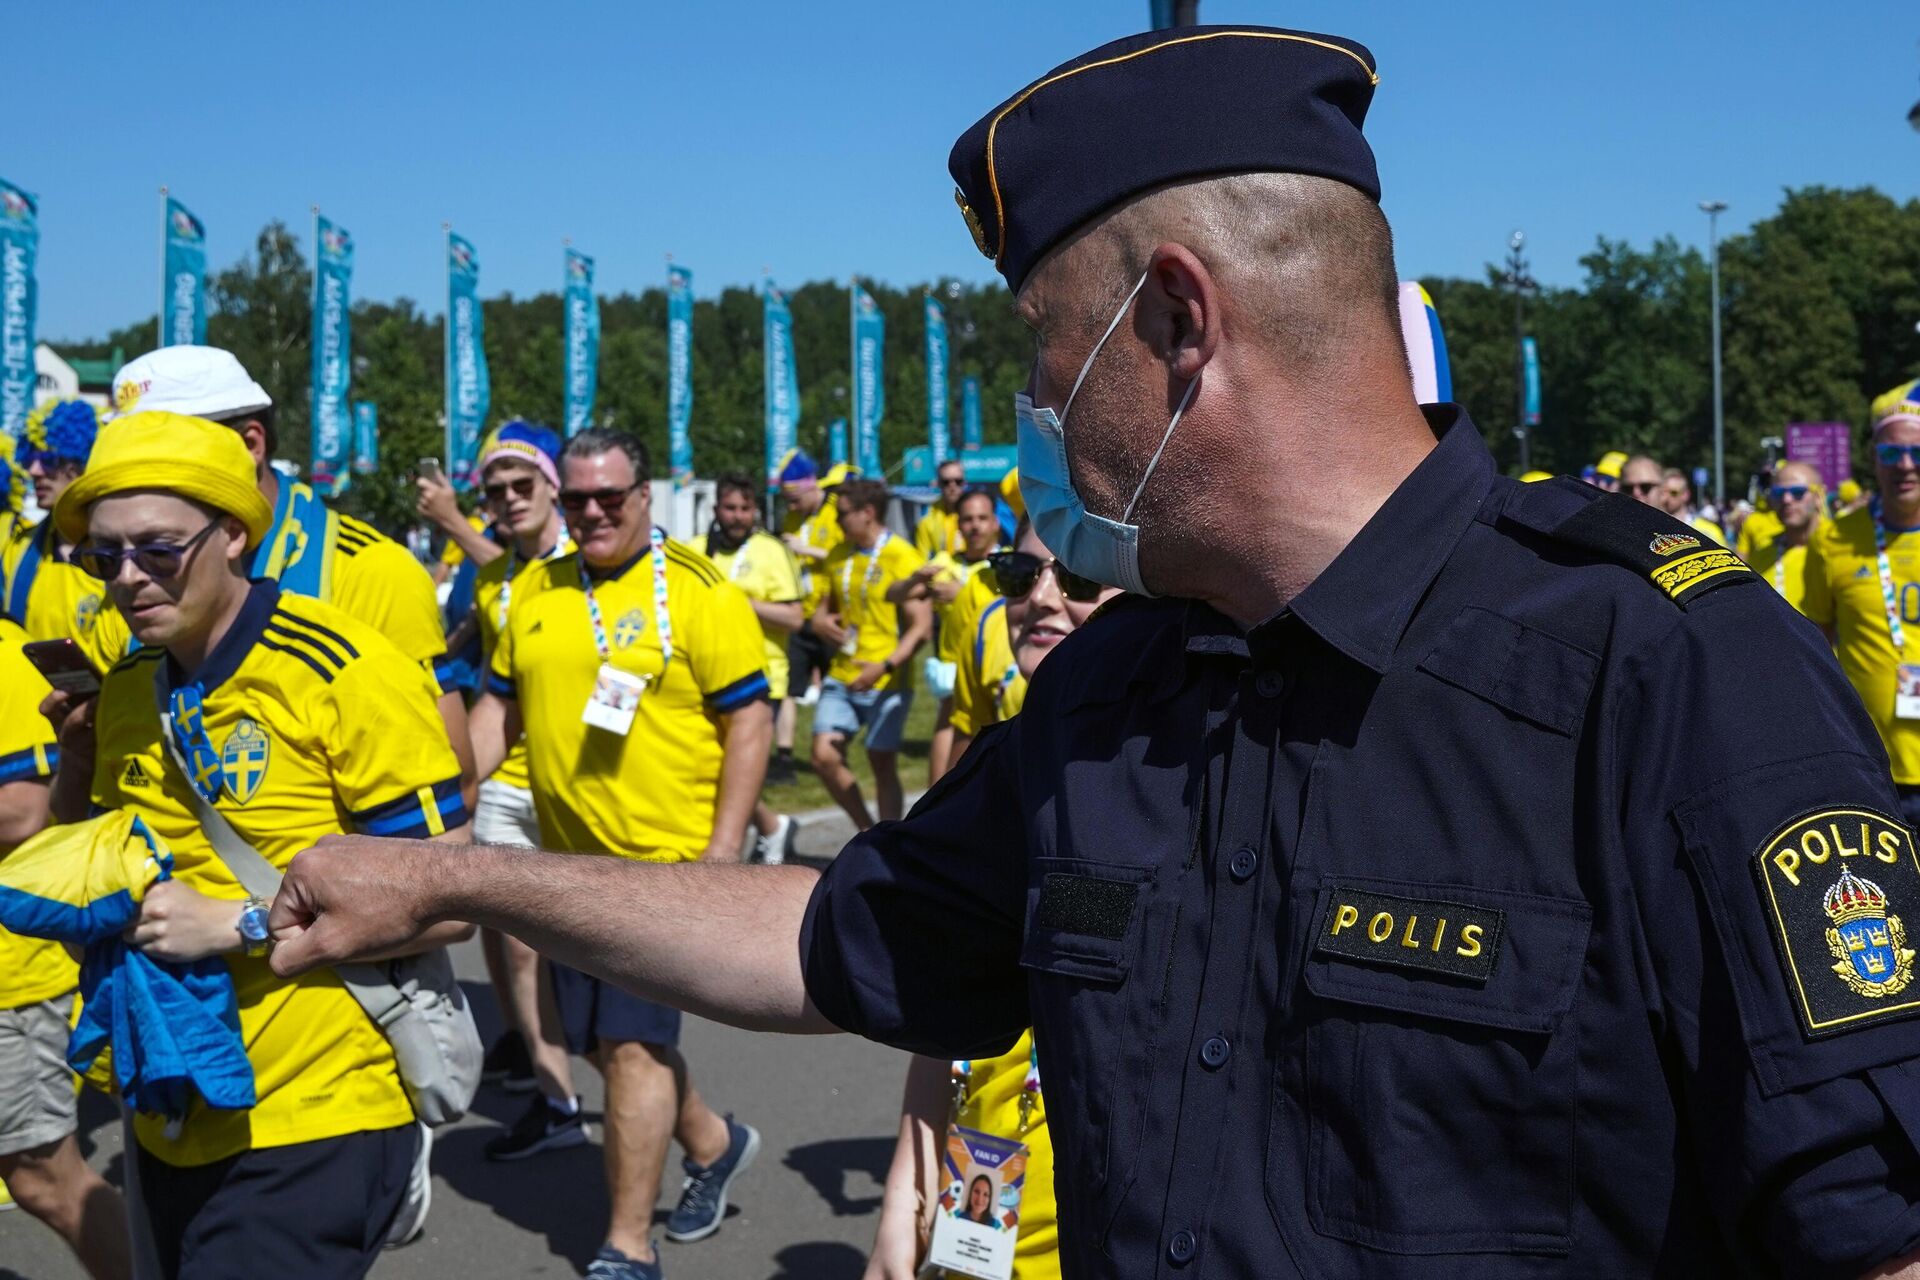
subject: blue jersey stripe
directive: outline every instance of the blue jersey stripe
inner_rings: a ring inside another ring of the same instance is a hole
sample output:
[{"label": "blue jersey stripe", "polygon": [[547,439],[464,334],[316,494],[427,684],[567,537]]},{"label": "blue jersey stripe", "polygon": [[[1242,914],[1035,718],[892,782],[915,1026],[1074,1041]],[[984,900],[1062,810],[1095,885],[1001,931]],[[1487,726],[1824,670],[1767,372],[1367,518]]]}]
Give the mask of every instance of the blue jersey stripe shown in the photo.
[{"label": "blue jersey stripe", "polygon": [[49,776],[58,765],[58,749],[50,744],[42,748],[30,748],[0,756],[0,784],[29,779]]},{"label": "blue jersey stripe", "polygon": [[715,711],[729,712],[768,695],[770,688],[764,671],[756,671],[750,675],[734,682],[706,698],[707,705]]}]

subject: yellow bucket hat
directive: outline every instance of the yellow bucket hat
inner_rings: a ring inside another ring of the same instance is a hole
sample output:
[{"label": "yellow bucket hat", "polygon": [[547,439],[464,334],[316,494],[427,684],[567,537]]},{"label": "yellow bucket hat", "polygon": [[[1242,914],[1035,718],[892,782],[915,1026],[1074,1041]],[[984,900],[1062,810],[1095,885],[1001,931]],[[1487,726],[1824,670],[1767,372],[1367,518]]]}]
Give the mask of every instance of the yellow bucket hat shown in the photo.
[{"label": "yellow bucket hat", "polygon": [[249,545],[258,545],[272,526],[273,510],[257,486],[253,459],[237,431],[209,420],[159,410],[121,415],[101,428],[84,472],[61,495],[54,508],[55,526],[61,537],[76,544],[86,538],[88,507],[105,496],[135,490],[163,490],[199,501],[240,519],[247,529]]}]

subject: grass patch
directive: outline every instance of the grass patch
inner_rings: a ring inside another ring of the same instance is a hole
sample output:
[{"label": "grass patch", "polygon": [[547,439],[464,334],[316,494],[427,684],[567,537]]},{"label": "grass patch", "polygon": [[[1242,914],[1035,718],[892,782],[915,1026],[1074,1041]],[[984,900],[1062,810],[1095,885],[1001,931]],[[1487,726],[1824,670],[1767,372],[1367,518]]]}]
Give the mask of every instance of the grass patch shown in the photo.
[{"label": "grass patch", "polygon": [[[794,742],[795,783],[766,787],[762,798],[777,812],[794,813],[834,806],[834,801],[811,767],[813,707],[799,707]],[[916,686],[901,750],[900,771],[903,791],[908,794],[926,788],[930,741],[938,702],[924,686]],[[870,810],[874,802],[873,780],[862,737],[849,748],[849,764],[859,781]]]}]

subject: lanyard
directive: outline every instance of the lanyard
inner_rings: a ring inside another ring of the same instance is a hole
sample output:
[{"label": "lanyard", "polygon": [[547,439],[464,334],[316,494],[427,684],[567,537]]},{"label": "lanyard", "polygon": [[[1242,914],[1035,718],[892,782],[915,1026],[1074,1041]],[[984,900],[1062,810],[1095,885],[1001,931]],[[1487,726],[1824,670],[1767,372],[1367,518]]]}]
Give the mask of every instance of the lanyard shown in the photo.
[{"label": "lanyard", "polygon": [[1887,548],[1886,529],[1882,522],[1879,500],[1875,498],[1872,509],[1878,571],[1890,636],[1897,654],[1904,656],[1904,630],[1899,612]]},{"label": "lanyard", "polygon": [[1781,547],[1779,553],[1772,570],[1772,580],[1777,592],[1784,595],[1786,591],[1785,580],[1785,560],[1791,548]]},{"label": "lanyard", "polygon": [[753,534],[749,533],[748,537],[742,543],[735,553],[729,567],[730,580],[737,584],[745,577],[750,565],[748,554],[748,549],[753,539]]},{"label": "lanyard", "polygon": [[[497,605],[497,627],[500,632],[505,633],[509,615],[513,580],[522,567],[517,558],[517,546],[509,539],[506,553],[508,558],[500,595]],[[571,552],[573,548],[570,536],[562,531],[553,547],[530,563],[549,560]]]},{"label": "lanyard", "polygon": [[868,561],[860,592],[861,616],[865,617],[867,594],[871,589],[879,573],[881,554],[892,536],[889,530],[882,528],[879,537],[871,551],[849,556],[842,577],[842,598],[845,611],[850,614],[853,599],[852,580],[854,561],[862,554],[867,555]]},{"label": "lanyard", "polygon": [[[667,604],[666,559],[663,530],[655,525],[650,532],[654,593],[654,620],[663,656],[663,676],[672,656],[672,633]],[[603,664],[610,660],[610,651],[602,613],[594,593],[584,556],[578,562],[581,584],[597,650]]]},{"label": "lanyard", "polygon": [[[1041,1086],[1037,1057],[1037,1047],[1030,1043],[1029,1062],[1019,1103],[1020,1127],[1023,1134],[1031,1124],[1032,1113],[1039,1101]],[[953,1092],[953,1121],[957,1123],[960,1110],[969,1096],[971,1074],[974,1063],[970,1060],[953,1060],[950,1069]]]}]

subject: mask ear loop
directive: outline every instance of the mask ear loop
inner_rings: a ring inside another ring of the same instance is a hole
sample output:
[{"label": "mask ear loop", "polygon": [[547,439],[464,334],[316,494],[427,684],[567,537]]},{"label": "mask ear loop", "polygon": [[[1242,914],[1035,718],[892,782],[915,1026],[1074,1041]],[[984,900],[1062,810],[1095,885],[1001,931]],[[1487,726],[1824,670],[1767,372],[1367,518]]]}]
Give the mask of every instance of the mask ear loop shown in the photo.
[{"label": "mask ear loop", "polygon": [[1071,405],[1100,351],[1127,315],[1135,298],[1144,286],[1149,273],[1144,271],[1085,360],[1065,403],[1057,416],[1059,423],[1063,425],[1070,411]]},{"label": "mask ear loop", "polygon": [[1197,374],[1188,384],[1158,447],[1121,517],[1121,523],[1130,523],[1132,514],[1160,460],[1197,387],[1199,379]]}]

